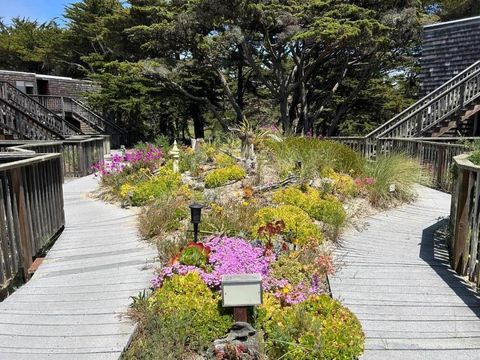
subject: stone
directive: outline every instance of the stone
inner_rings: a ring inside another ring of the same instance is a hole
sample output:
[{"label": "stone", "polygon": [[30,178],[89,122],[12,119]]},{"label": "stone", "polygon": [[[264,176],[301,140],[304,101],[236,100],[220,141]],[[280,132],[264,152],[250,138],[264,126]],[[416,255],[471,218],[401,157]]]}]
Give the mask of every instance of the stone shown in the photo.
[{"label": "stone", "polygon": [[236,322],[231,327],[228,334],[225,338],[215,340],[213,346],[212,359],[235,360],[260,360],[260,355],[258,337],[256,330],[248,323],[244,322]]}]

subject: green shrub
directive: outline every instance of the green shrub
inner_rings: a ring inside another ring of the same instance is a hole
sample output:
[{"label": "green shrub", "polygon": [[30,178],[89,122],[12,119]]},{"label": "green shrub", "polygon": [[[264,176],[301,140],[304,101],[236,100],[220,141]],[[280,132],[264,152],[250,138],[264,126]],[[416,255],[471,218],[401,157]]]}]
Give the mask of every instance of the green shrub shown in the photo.
[{"label": "green shrub", "polygon": [[255,326],[264,330],[267,356],[273,359],[294,360],[352,360],[357,358],[364,352],[364,335],[359,321],[352,313],[338,302],[325,295],[311,297],[305,302],[289,307],[281,307],[277,300],[270,296],[266,296],[263,305],[258,308],[258,313]]},{"label": "green shrub", "polygon": [[480,150],[475,150],[469,157],[468,159],[473,163],[476,165],[480,165]]},{"label": "green shrub", "polygon": [[282,205],[278,207],[268,207],[260,209],[255,215],[255,222],[252,228],[253,235],[256,236],[260,228],[278,220],[283,220],[285,224],[284,234],[286,233],[291,242],[298,245],[303,245],[312,241],[318,243],[323,241],[323,236],[318,228],[306,212],[299,207],[291,205]]},{"label": "green shrub", "polygon": [[174,191],[178,190],[181,185],[181,177],[179,173],[174,173],[169,167],[165,166],[160,169],[159,173],[146,181],[139,184],[133,189],[131,199],[133,205],[138,206],[157,199],[161,199],[172,195]]},{"label": "green shrub", "polygon": [[188,354],[205,352],[211,345],[214,339],[224,336],[233,322],[232,316],[223,314],[219,301],[219,295],[214,293],[206,286],[197,273],[190,273],[185,276],[176,275],[166,281],[160,289],[156,290],[148,300],[138,301],[135,305],[136,316],[140,326],[139,333],[124,356],[128,359],[156,359],[160,358],[168,360],[186,359]]},{"label": "green shrub", "polygon": [[241,166],[237,165],[233,165],[213,170],[205,176],[205,184],[206,188],[213,188],[222,186],[232,181],[237,181],[242,179],[246,177],[246,172]]},{"label": "green shrub", "polygon": [[344,223],[346,219],[346,213],[341,202],[333,196],[327,195],[323,199],[319,191],[311,187],[307,186],[302,188],[292,187],[276,191],[273,195],[273,201],[278,204],[293,205],[298,207],[305,211],[313,218],[333,226],[335,229],[339,229]]},{"label": "green shrub", "polygon": [[[415,195],[413,188],[415,183],[424,183],[428,181],[428,178],[418,162],[403,155],[396,154],[388,156],[380,156],[376,161],[368,163],[366,170],[366,175],[374,179],[373,184],[368,187],[370,201],[373,205],[383,207],[390,205],[395,201],[411,201]],[[395,190],[390,192],[392,184]]]},{"label": "green shrub", "polygon": [[219,153],[219,154],[214,155],[214,160],[215,164],[219,167],[226,167],[231,166],[236,164],[236,163],[235,159],[228,155],[223,153]]},{"label": "green shrub", "polygon": [[364,171],[365,161],[361,156],[343,144],[333,141],[322,140],[314,138],[296,137],[288,137],[279,142],[271,140],[266,141],[266,146],[273,152],[272,157],[276,163],[275,167],[284,175],[294,170],[296,166],[297,161],[301,161],[301,166],[300,175],[306,179],[311,179],[317,177],[320,173],[322,169],[329,167],[337,172],[358,175]]}]

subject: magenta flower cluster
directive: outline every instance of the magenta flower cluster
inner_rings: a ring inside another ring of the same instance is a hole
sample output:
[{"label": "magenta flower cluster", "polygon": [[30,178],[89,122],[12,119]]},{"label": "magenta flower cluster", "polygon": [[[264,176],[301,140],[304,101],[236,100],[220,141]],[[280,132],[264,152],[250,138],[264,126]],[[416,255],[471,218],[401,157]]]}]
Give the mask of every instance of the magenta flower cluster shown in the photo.
[{"label": "magenta flower cluster", "polygon": [[146,168],[153,170],[158,167],[158,162],[163,158],[163,153],[161,149],[151,144],[147,144],[146,146],[140,149],[135,149],[127,150],[124,154],[118,153],[113,155],[110,161],[97,163],[92,166],[93,170],[98,174],[102,176],[106,176],[116,174],[122,172],[126,167],[135,169]]},{"label": "magenta flower cluster", "polygon": [[267,278],[266,284],[264,286],[266,290],[270,292],[283,303],[287,305],[292,305],[300,303],[306,300],[311,296],[317,294],[325,293],[325,289],[322,288],[322,283],[317,275],[313,275],[310,282],[302,282],[294,286],[286,279]]},{"label": "magenta flower cluster", "polygon": [[154,288],[160,287],[165,279],[170,277],[175,274],[184,275],[192,271],[196,271],[207,285],[214,289],[219,289],[222,275],[246,273],[259,273],[263,276],[265,285],[268,277],[270,263],[276,259],[273,253],[266,255],[263,247],[257,247],[253,246],[248,242],[241,238],[215,237],[205,243],[210,249],[208,264],[203,268],[178,264],[171,265],[163,268],[158,275],[151,281]]},{"label": "magenta flower cluster", "polygon": [[322,287],[322,283],[317,275],[312,276],[311,281],[293,286],[285,279],[277,279],[272,277],[269,272],[270,265],[276,260],[275,253],[264,248],[254,246],[246,240],[239,238],[232,238],[222,236],[209,239],[205,244],[210,250],[208,262],[205,266],[201,267],[186,265],[179,263],[164,267],[152,281],[153,288],[157,288],[161,287],[164,281],[176,274],[184,276],[190,272],[197,272],[205,283],[206,285],[215,290],[220,289],[222,275],[232,274],[253,273],[260,273],[263,278],[263,286],[264,290],[270,292],[283,303],[287,305],[293,305],[304,301],[312,295],[326,292]]}]

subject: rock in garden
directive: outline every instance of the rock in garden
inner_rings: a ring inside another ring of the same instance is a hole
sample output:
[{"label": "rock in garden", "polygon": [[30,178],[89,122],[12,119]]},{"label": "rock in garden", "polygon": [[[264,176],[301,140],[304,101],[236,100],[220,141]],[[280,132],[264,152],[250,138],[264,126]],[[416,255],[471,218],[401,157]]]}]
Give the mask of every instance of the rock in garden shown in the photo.
[{"label": "rock in garden", "polygon": [[233,324],[225,338],[214,340],[213,358],[221,360],[260,360],[259,346],[257,334],[256,330],[248,323],[244,322],[237,322]]}]

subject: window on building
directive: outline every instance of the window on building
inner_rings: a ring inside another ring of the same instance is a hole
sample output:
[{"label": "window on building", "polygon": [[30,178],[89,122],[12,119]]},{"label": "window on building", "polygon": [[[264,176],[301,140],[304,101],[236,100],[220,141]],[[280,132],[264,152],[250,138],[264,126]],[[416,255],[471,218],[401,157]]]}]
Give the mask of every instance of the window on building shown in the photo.
[{"label": "window on building", "polygon": [[16,81],[16,88],[21,91],[29,95],[34,94],[34,86],[33,82],[27,81]]}]

